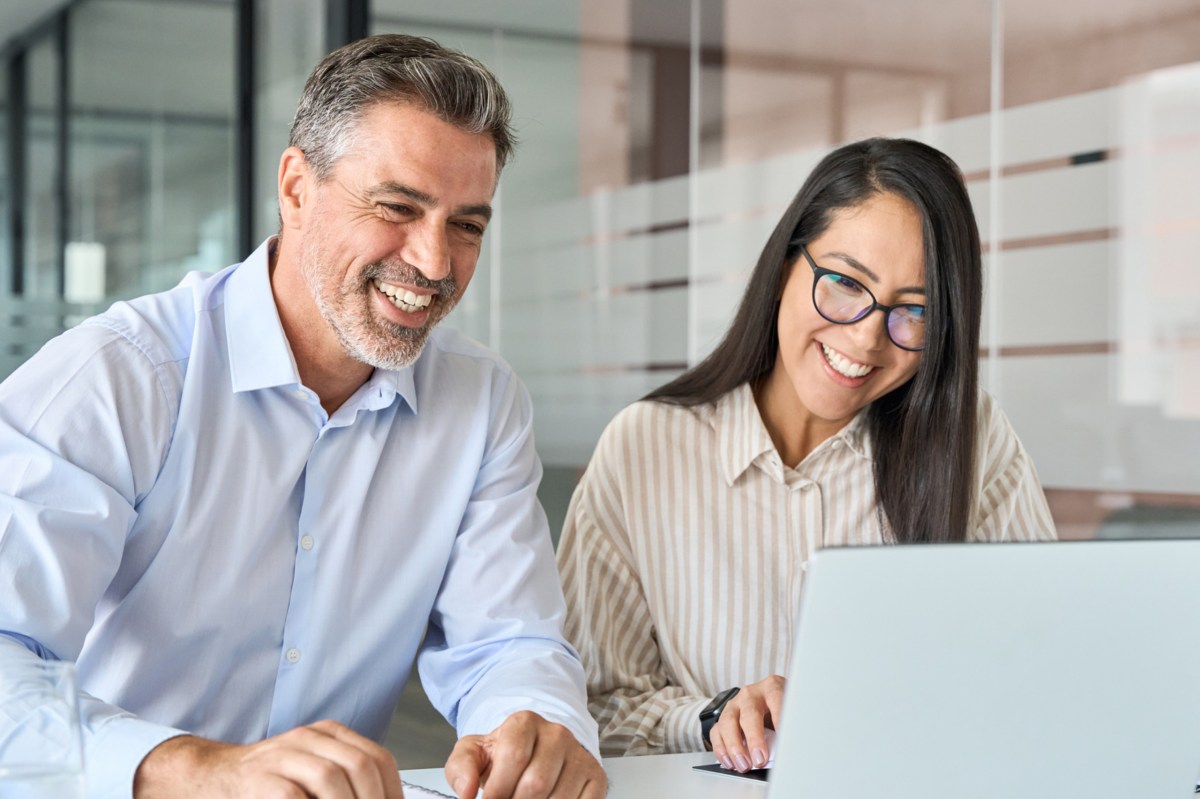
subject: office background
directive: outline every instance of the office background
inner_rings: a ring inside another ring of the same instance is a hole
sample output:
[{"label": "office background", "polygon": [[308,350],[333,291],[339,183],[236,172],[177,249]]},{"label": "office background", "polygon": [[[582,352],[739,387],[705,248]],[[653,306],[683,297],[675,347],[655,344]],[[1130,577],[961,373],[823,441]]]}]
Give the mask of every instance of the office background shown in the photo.
[{"label": "office background", "polygon": [[913,136],[950,152],[966,173],[984,240],[987,289],[981,372],[1035,459],[1063,538],[1196,528],[1200,514],[1200,77],[1200,5],[1194,0],[653,0],[42,0],[0,6],[0,378],[55,333],[118,299],[172,286],[189,269],[222,269],[276,229],[275,172],[303,79],[328,48],[366,33],[400,31],[431,36],[488,62],[512,93],[522,144],[496,198],[497,213],[475,281],[449,322],[503,353],[534,396],[538,445],[547,469],[542,495],[555,528],[602,427],[618,409],[702,357],[723,331],[765,237],[811,167],[838,143],[876,134]]}]

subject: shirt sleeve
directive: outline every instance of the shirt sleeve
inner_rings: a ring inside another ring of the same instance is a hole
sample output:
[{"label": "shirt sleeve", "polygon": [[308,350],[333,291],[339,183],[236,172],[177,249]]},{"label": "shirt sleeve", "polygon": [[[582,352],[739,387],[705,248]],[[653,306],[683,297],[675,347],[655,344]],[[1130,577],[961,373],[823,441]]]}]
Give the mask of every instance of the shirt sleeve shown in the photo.
[{"label": "shirt sleeve", "polygon": [[982,393],[979,411],[979,473],[977,522],[974,526],[972,541],[1032,541],[1057,539],[1057,532],[1034,463],[1020,441],[1008,418],[989,395]]},{"label": "shirt sleeve", "polygon": [[703,750],[698,714],[711,698],[691,695],[673,680],[661,657],[655,625],[646,596],[646,589],[633,560],[618,465],[625,461],[621,453],[619,419],[606,432],[570,504],[556,557],[567,601],[567,637],[579,651],[585,666],[590,710],[600,726],[601,753],[610,756]]},{"label": "shirt sleeve", "polygon": [[587,711],[583,672],[577,653],[563,638],[564,601],[556,572],[547,519],[535,494],[543,472],[534,448],[531,401],[523,385],[510,374],[494,392],[491,408],[492,428],[479,474],[459,529],[418,660],[419,674],[432,704],[454,725],[460,735],[490,733],[514,712],[530,710],[569,729],[584,747],[598,757],[597,728]]},{"label": "shirt sleeve", "polygon": [[[51,341],[0,385],[0,641],[4,656],[76,660],[103,595],[118,570],[139,495],[154,481],[169,434],[169,405],[155,369],[132,343],[111,330],[87,324]],[[87,789],[90,797],[130,797],[133,773],[149,750],[180,731],[143,721],[86,693],[80,697]]]}]

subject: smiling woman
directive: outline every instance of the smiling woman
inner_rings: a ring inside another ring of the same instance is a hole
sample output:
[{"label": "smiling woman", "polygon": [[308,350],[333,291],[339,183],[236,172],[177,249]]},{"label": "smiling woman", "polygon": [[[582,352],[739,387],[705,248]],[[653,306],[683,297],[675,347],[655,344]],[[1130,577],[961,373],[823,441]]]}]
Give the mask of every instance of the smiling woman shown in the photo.
[{"label": "smiling woman", "polygon": [[873,139],[841,147],[819,163],[780,220],[762,252],[731,327],[713,353],[696,367],[622,411],[606,429],[568,510],[558,556],[569,608],[567,632],[587,666],[590,703],[606,755],[695,750],[709,744],[724,766],[743,771],[766,762],[765,728],[778,727],[792,631],[807,562],[821,547],[935,541],[1030,540],[1054,538],[1054,529],[1035,469],[1004,415],[977,385],[982,282],[980,243],[970,202],[958,167],[942,152],[911,140]]}]

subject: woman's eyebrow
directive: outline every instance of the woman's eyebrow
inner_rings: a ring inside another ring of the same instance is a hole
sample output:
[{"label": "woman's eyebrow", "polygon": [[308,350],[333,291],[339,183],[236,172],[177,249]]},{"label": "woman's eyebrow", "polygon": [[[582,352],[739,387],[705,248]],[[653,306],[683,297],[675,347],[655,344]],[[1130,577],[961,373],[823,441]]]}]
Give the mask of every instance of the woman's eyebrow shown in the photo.
[{"label": "woman's eyebrow", "polygon": [[[849,254],[836,251],[822,254],[824,258],[834,258],[843,262],[848,266],[862,273],[876,283],[880,283],[880,278],[876,273]],[[896,293],[912,293],[924,295],[926,292],[924,286],[910,286],[897,289]]]}]

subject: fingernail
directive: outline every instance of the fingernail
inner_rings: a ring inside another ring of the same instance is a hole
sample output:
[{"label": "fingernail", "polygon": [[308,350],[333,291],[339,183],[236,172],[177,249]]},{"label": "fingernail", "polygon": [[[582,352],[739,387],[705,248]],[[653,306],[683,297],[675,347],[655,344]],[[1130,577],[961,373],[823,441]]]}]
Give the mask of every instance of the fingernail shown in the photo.
[{"label": "fingernail", "polygon": [[755,749],[752,756],[754,765],[756,768],[760,768],[766,764],[766,754],[760,749]]},{"label": "fingernail", "polygon": [[453,783],[453,788],[456,794],[461,798],[467,783],[467,780],[465,776],[461,776]]},{"label": "fingernail", "polygon": [[721,766],[727,770],[733,770],[733,766],[732,762],[728,756],[723,756],[720,758]]},{"label": "fingernail", "polygon": [[737,766],[737,770],[743,772],[749,770],[750,764],[743,755],[737,755],[735,759]]}]

